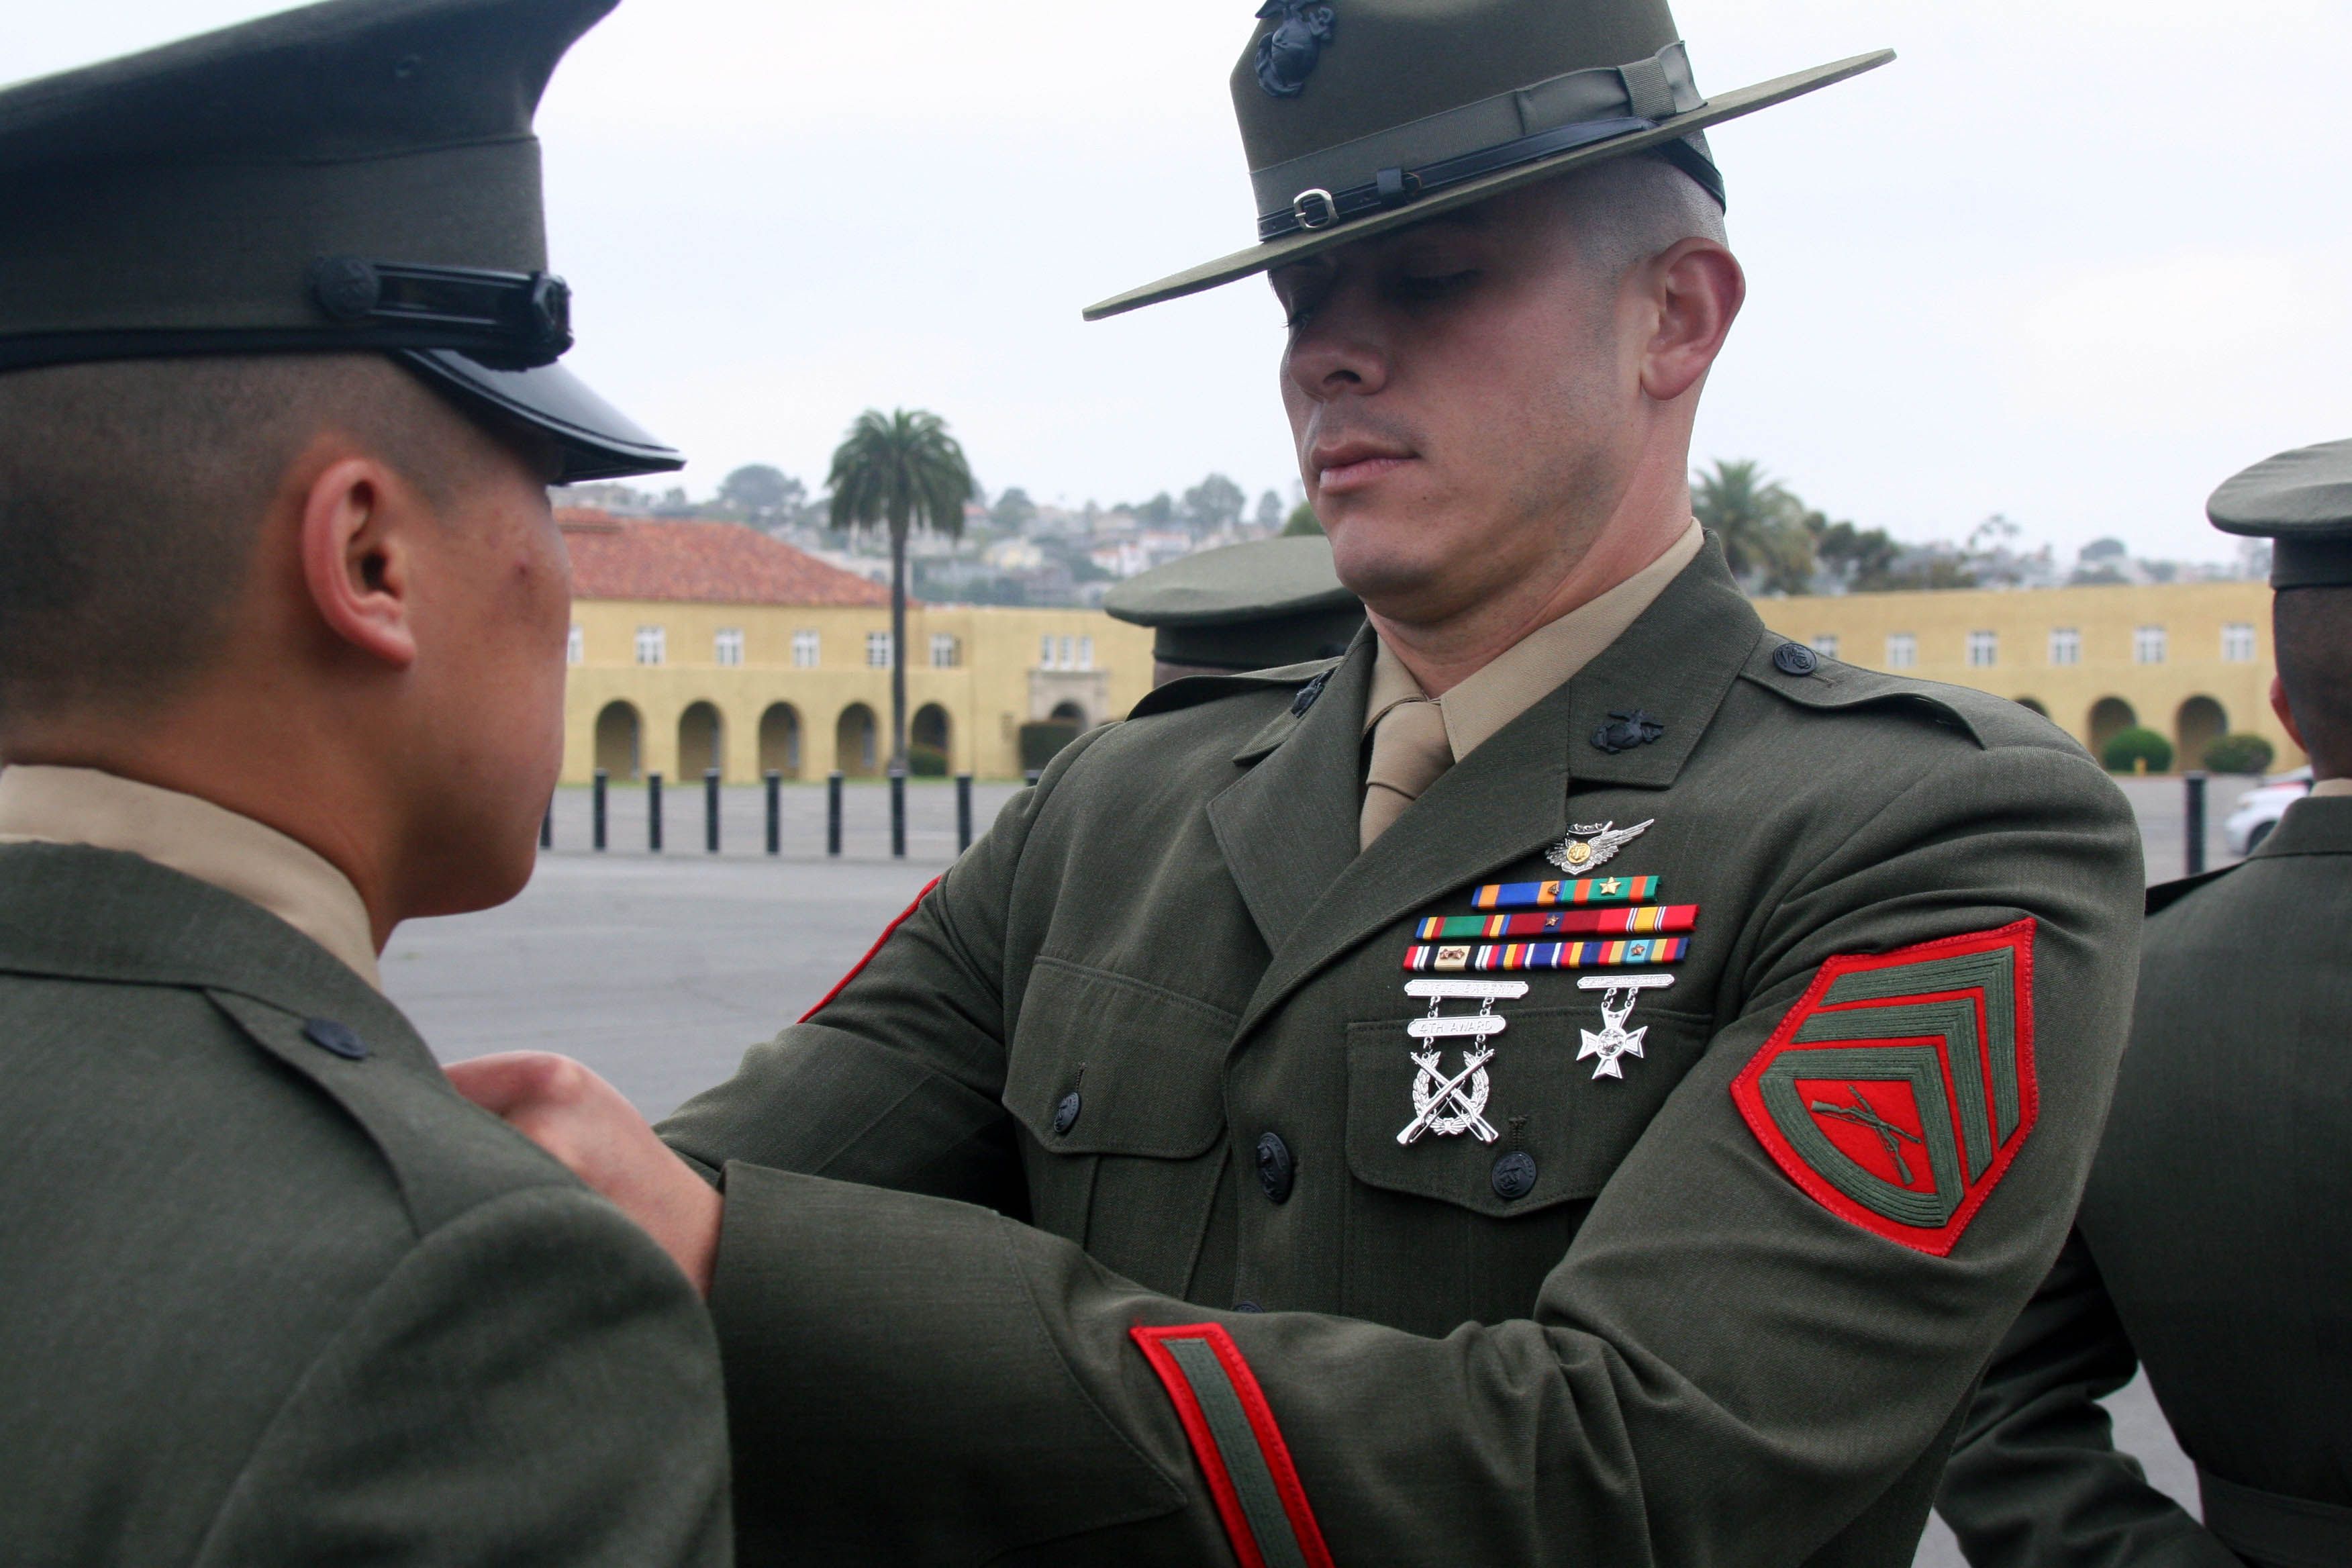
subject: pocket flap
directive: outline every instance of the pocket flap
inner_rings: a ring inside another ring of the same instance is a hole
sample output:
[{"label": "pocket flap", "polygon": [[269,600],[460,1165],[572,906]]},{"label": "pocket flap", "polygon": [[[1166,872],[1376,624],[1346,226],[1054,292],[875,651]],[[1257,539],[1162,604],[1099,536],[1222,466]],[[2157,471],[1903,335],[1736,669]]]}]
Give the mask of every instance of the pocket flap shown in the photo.
[{"label": "pocket flap", "polygon": [[1011,1045],[1003,1103],[1048,1151],[1178,1159],[1197,1156],[1213,1145],[1223,1129],[1224,1059],[1238,1021],[1234,1015],[1155,985],[1057,959],[1040,959],[1034,964]]},{"label": "pocket flap", "polygon": [[[1578,1060],[1583,1032],[1603,1026],[1596,1005],[1508,1012],[1504,1031],[1487,1038],[1494,1055],[1483,1067],[1486,1095],[1478,1101],[1475,1075],[1464,1085],[1495,1138],[1486,1142],[1474,1128],[1450,1134],[1424,1129],[1409,1143],[1399,1136],[1417,1117],[1415,1048],[1443,1046],[1442,1068],[1449,1078],[1464,1070],[1465,1037],[1417,1042],[1408,1034],[1409,1018],[1349,1026],[1348,1158],[1353,1176],[1370,1186],[1438,1200],[1496,1218],[1515,1217],[1597,1194],[1708,1040],[1709,1019],[1654,1010],[1632,1021],[1645,1029],[1643,1057],[1622,1059],[1622,1077],[1594,1077],[1594,1059]],[[1459,1117],[1459,1101],[1445,1105]]]}]

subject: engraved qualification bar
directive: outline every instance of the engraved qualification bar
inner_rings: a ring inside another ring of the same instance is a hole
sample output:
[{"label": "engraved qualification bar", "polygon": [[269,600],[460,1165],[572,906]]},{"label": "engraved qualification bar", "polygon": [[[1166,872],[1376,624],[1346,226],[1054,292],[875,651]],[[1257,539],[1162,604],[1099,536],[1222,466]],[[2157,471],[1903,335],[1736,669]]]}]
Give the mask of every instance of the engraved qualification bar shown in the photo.
[{"label": "engraved qualification bar", "polygon": [[1475,909],[1543,909],[1572,905],[1639,902],[1657,897],[1661,879],[1657,875],[1589,878],[1581,879],[1482,885],[1474,890],[1471,900]]},{"label": "engraved qualification bar", "polygon": [[1419,921],[1414,934],[1422,942],[1532,936],[1573,936],[1688,931],[1694,929],[1698,911],[1697,905],[1651,905],[1610,909],[1572,910],[1487,916],[1428,917]]}]

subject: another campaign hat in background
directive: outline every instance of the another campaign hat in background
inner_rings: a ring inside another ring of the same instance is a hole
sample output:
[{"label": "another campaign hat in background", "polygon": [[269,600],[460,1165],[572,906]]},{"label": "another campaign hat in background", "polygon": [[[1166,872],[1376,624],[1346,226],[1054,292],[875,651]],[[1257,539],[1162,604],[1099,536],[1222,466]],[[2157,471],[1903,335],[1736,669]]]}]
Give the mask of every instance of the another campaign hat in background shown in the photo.
[{"label": "another campaign hat in background", "polygon": [[1318,535],[1278,537],[1190,554],[1119,584],[1104,599],[1103,609],[1116,619],[1155,628],[1155,661],[1198,670],[1242,671],[1281,667],[1342,654],[1366,620],[1361,604],[1338,579],[1329,542]]},{"label": "another campaign hat in background", "polygon": [[2215,528],[2234,535],[2270,538],[2273,544],[2272,583],[2274,589],[2352,585],[2352,440],[2340,440],[2282,453],[2253,465],[2223,483],[2208,500],[2208,514]]},{"label": "another campaign hat in background", "polygon": [[1233,75],[1232,89],[1259,215],[1257,245],[1088,307],[1092,321],[1220,285],[1606,159],[1648,151],[1668,158],[1722,201],[1724,189],[1701,131],[1875,68],[1894,58],[1882,49],[1713,97],[1702,94],[1665,0],[1265,0],[1255,12],[1261,23]]},{"label": "another campaign hat in background", "polygon": [[548,270],[534,112],[556,62],[617,0],[332,0],[0,91],[0,373],[65,363],[209,354],[384,352],[474,415],[520,422],[555,438],[567,482],[673,469],[684,462],[555,363],[572,344],[569,289]]}]

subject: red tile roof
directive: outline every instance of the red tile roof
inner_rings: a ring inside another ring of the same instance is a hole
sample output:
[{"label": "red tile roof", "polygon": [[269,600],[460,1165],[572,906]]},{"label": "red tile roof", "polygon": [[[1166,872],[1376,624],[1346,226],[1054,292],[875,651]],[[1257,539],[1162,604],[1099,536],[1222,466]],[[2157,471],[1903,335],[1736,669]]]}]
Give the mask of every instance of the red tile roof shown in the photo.
[{"label": "red tile roof", "polygon": [[589,509],[560,508],[556,513],[572,558],[574,594],[578,598],[861,607],[887,606],[889,588],[829,564],[747,527],[726,521],[628,520]]}]

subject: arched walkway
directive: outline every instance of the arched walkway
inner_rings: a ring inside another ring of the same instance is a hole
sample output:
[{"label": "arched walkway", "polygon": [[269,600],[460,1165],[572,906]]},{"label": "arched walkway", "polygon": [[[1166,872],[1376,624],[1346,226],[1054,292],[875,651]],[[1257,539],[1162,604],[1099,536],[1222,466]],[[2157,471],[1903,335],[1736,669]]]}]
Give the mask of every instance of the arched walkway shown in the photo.
[{"label": "arched walkway", "polygon": [[594,725],[594,766],[616,780],[634,780],[639,777],[642,763],[642,725],[636,710],[629,702],[616,700],[606,705],[599,713]]},{"label": "arched walkway", "polygon": [[1050,718],[1056,721],[1076,723],[1083,729],[1088,724],[1088,719],[1082,706],[1075,700],[1063,700],[1051,710]]},{"label": "arched walkway", "polygon": [[759,733],[760,767],[763,775],[772,771],[789,778],[799,778],[802,767],[802,740],[800,714],[790,703],[778,702],[769,707],[761,716]]},{"label": "arched walkway", "polygon": [[2088,716],[2089,749],[2095,757],[2103,757],[2106,743],[2123,730],[2134,727],[2137,722],[2137,718],[2131,705],[2120,698],[2107,696],[2094,705]]},{"label": "arched walkway", "polygon": [[2014,699],[2017,704],[2042,717],[2046,719],[2050,716],[2048,707],[2038,699],[2029,696],[2023,696]]},{"label": "arched walkway", "polygon": [[707,770],[724,768],[723,723],[718,709],[709,701],[697,701],[687,708],[678,721],[678,759],[679,784],[700,781]]},{"label": "arched walkway", "polygon": [[2227,714],[2220,703],[2210,697],[2200,695],[2184,700],[2176,716],[2177,765],[2184,770],[2203,769],[2205,750],[2227,731]]},{"label": "arched walkway", "polygon": [[936,703],[924,705],[914,713],[908,731],[908,771],[915,776],[946,776],[950,770],[951,730],[950,717],[943,707]]},{"label": "arched walkway", "polygon": [[841,712],[835,727],[835,770],[851,776],[874,776],[879,770],[877,720],[873,710],[864,703],[854,703]]}]

